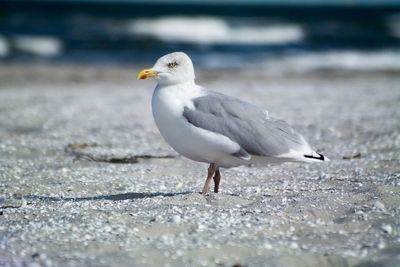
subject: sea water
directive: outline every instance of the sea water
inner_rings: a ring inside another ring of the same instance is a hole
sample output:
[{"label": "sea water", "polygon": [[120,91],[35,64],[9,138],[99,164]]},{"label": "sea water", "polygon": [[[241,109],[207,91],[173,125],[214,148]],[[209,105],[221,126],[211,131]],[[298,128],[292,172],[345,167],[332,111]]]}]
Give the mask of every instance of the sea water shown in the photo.
[{"label": "sea water", "polygon": [[262,68],[272,72],[295,72],[331,69],[370,71],[400,71],[400,4],[396,5],[396,1],[377,2],[369,1],[369,5],[348,5],[340,1],[330,1],[331,5],[314,2],[301,2],[297,6],[290,2],[279,5],[266,1],[236,1],[232,4],[227,4],[222,1],[214,3],[207,2],[200,4],[195,1],[156,2],[151,4],[141,1],[51,1],[47,2],[35,1],[21,1],[26,3],[4,1],[0,6],[0,62],[38,61],[53,62],[66,62],[90,64],[117,64],[132,63],[149,64],[163,54],[174,51],[185,51],[191,56],[197,67],[214,68]]}]

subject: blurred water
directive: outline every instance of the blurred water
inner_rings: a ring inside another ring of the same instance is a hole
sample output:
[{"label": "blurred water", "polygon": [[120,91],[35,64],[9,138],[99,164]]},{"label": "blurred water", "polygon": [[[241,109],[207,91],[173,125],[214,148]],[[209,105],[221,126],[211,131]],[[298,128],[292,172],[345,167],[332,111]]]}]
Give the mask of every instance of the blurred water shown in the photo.
[{"label": "blurred water", "polygon": [[152,5],[141,2],[121,2],[113,4],[95,1],[84,2],[78,1],[2,1],[0,5],[0,61],[7,62],[33,61],[87,63],[98,64],[149,63],[165,53],[180,50],[190,54],[198,66],[220,68],[252,67],[263,68],[277,72],[327,69],[400,71],[400,5],[349,6],[339,5],[334,6],[312,5],[297,6],[289,5],[246,5],[243,1],[241,5],[211,4],[201,5],[182,3],[167,4],[160,2]]}]

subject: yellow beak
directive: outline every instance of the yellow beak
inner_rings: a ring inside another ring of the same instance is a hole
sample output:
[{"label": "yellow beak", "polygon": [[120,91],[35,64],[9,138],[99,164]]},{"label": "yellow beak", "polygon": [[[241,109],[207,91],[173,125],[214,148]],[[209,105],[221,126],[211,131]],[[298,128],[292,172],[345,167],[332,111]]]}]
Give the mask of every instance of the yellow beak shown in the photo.
[{"label": "yellow beak", "polygon": [[154,70],[150,68],[151,69],[145,69],[141,70],[138,74],[137,79],[143,80],[148,78],[156,76],[158,73]]}]

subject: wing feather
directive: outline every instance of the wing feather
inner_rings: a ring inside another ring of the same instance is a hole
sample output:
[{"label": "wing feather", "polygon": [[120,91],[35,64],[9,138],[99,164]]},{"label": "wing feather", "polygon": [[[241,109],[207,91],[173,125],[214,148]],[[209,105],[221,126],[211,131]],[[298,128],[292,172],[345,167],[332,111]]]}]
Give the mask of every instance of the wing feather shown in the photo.
[{"label": "wing feather", "polygon": [[276,156],[287,153],[292,150],[301,149],[304,145],[308,145],[302,136],[293,129],[289,124],[284,121],[270,117],[266,111],[262,109],[238,99],[214,92],[208,92],[206,95],[193,99],[194,108],[184,107],[183,116],[192,124],[197,127],[221,134],[238,143],[241,149],[234,155],[247,160],[251,155],[262,156]]}]

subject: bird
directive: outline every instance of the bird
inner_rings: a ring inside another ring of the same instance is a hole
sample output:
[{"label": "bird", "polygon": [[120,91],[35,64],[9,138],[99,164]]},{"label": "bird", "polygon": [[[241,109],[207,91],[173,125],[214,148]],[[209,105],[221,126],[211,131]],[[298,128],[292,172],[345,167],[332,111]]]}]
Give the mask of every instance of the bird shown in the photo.
[{"label": "bird", "polygon": [[221,177],[220,168],[230,168],[245,165],[264,165],[288,162],[305,162],[309,163],[330,161],[327,157],[313,150],[303,136],[292,128],[287,122],[270,116],[268,111],[234,97],[209,90],[195,83],[195,74],[192,61],[188,55],[183,52],[174,52],[160,57],[152,68],[144,69],[139,72],[137,78],[141,80],[152,78],[157,81],[151,100],[153,117],[159,131],[167,143],[179,154],[194,161],[201,162],[209,164],[206,179],[202,191],[204,195],[208,193],[211,180],[214,180],[214,192],[218,194]]}]

